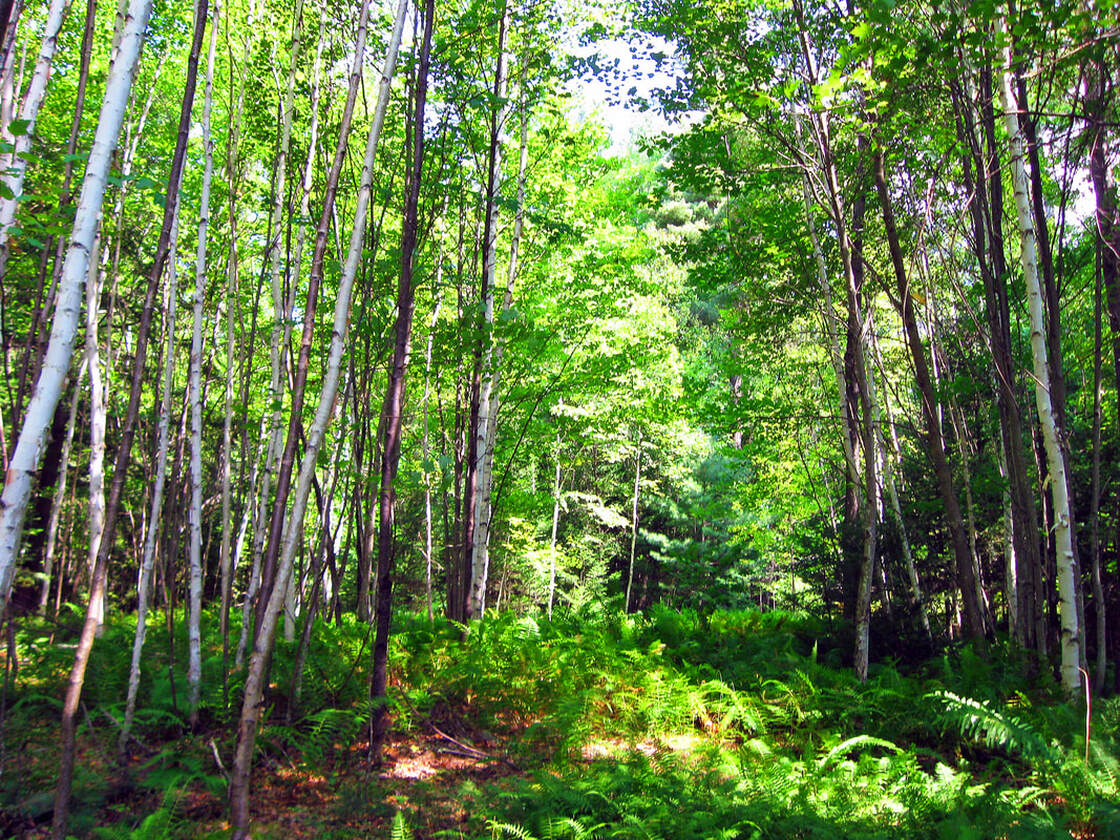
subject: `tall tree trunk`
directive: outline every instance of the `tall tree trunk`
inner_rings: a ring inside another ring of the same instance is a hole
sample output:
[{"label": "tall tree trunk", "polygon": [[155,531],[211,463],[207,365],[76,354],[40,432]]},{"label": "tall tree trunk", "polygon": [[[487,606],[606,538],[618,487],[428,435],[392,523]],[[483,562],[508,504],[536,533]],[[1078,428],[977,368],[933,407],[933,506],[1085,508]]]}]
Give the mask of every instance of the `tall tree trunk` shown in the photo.
[{"label": "tall tree trunk", "polygon": [[[477,571],[477,579],[471,590],[476,603],[475,614],[480,618],[485,610],[489,568],[489,546],[493,531],[493,468],[497,438],[499,407],[499,388],[501,380],[504,343],[491,342],[492,355],[489,364],[488,400],[489,408],[478,485],[478,512],[473,554],[472,570]],[[519,166],[517,180],[517,205],[511,237],[509,262],[502,311],[507,313],[512,306],[513,288],[517,275],[520,243],[523,230],[525,193],[528,156],[528,117],[523,105],[519,149]],[[507,121],[510,112],[502,120]]]},{"label": "tall tree trunk", "polygon": [[[87,280],[86,357],[90,386],[90,413],[89,424],[90,446],[88,491],[88,526],[89,542],[87,554],[87,567],[91,582],[104,530],[105,510],[104,475],[107,389],[102,378],[98,336],[98,323],[102,288],[97,263],[102,237],[100,233],[95,239],[90,265],[90,275]],[[104,593],[96,600],[90,599],[89,608],[97,623],[99,633],[104,620]]]},{"label": "tall tree trunk", "polygon": [[[295,80],[304,34],[303,0],[296,3],[292,50],[290,55],[286,91],[281,105],[280,122],[280,140],[274,168],[269,238],[267,247],[272,308],[272,322],[270,348],[270,395],[271,411],[267,437],[269,442],[267,450],[259,503],[262,514],[254,534],[254,581],[261,566],[261,553],[264,549],[264,511],[268,509],[273,476],[277,474],[282,444],[282,430],[281,423],[284,392],[283,374],[291,330],[289,311],[290,303],[284,292],[281,275],[281,233],[287,194],[286,187],[294,102]],[[267,583],[263,590],[253,590],[258,596],[254,612],[258,627],[262,609],[270,594]],[[245,645],[239,644],[239,655]],[[361,29],[358,36],[365,35]]]},{"label": "tall tree trunk", "polygon": [[1100,534],[1102,390],[1102,314],[1101,253],[1098,240],[1094,290],[1093,410],[1090,515],[1091,530],[1090,541],[1091,583],[1095,615],[1096,655],[1094,689],[1098,694],[1103,690],[1107,673],[1107,630],[1106,607],[1102,577]]},{"label": "tall tree trunk", "polygon": [[[1067,478],[1059,441],[1060,436],[1053,410],[1043,311],[1042,290],[1039,283],[1035,241],[1035,230],[1031,211],[1024,157],[1024,141],[1019,125],[1019,110],[1012,91],[1012,74],[1010,48],[1004,47],[999,90],[1010,147],[1013,187],[1020,234],[1020,256],[1026,285],[1031,326],[1031,344],[1035,378],[1035,397],[1045,449],[1054,516],[1061,631],[1061,683],[1070,696],[1078,696],[1080,683],[1078,669],[1080,662],[1080,648],[1074,577],[1076,566],[1072,542],[1072,531]],[[997,22],[1001,36],[1007,38],[1007,21],[1001,14]]]},{"label": "tall tree trunk", "polygon": [[949,463],[938,423],[938,403],[918,329],[917,320],[903,256],[895,224],[884,168],[883,152],[877,149],[873,157],[874,176],[895,277],[899,308],[914,369],[925,421],[927,425],[926,441],[932,466],[936,477],[956,562],[964,614],[964,632],[970,639],[984,638],[983,612],[979,601],[971,553]]},{"label": "tall tree trunk", "polygon": [[268,594],[265,611],[260,619],[247,675],[230,786],[231,814],[235,840],[243,840],[249,836],[249,781],[266,675],[273,639],[294,563],[297,545],[302,543],[303,519],[319,453],[335,403],[349,321],[354,284],[360,260],[377,149],[388,103],[390,85],[395,69],[407,5],[406,0],[400,0],[389,43],[379,89],[379,97],[368,137],[348,255],[341,276],[334,314],[333,330],[322,390],[301,463],[290,516],[272,587]]},{"label": "tall tree trunk", "polygon": [[429,431],[429,404],[433,346],[436,327],[441,306],[442,295],[441,280],[443,264],[441,239],[441,253],[438,258],[434,283],[435,289],[434,305],[430,320],[425,355],[425,376],[422,409],[423,421],[422,453],[424,465],[424,503],[425,507],[424,532],[424,553],[426,565],[425,588],[428,621],[433,619],[432,571],[433,563],[432,510],[432,481],[434,469],[431,461]]},{"label": "tall tree trunk", "polygon": [[415,302],[412,281],[418,233],[419,198],[424,166],[424,122],[435,8],[435,0],[425,0],[424,27],[417,74],[413,121],[413,157],[405,202],[401,242],[401,268],[398,289],[394,352],[386,395],[384,413],[387,419],[382,446],[383,453],[379,497],[376,627],[370,689],[373,706],[370,753],[371,762],[377,764],[388,732],[389,718],[386,702],[389,633],[391,625],[394,505],[394,482],[399,462],[405,382],[410,348],[412,316]]},{"label": "tall tree trunk", "polygon": [[[118,741],[118,759],[124,762],[135,711],[140,679],[142,650],[145,642],[147,620],[158,537],[162,521],[169,445],[169,430],[175,362],[175,322],[177,306],[177,261],[171,260],[168,266],[168,281],[164,296],[164,330],[166,337],[165,368],[158,422],[157,462],[151,495],[149,520],[139,574],[137,590],[137,620],[130,667],[125,711]],[[171,252],[176,251],[178,222],[173,222],[170,245]]]},{"label": "tall tree trunk", "polygon": [[489,141],[489,160],[482,245],[482,271],[479,297],[482,307],[471,388],[471,415],[468,430],[468,456],[464,490],[464,509],[463,568],[466,587],[463,620],[480,617],[485,584],[484,564],[479,551],[479,543],[485,540],[488,523],[483,523],[486,442],[494,419],[491,415],[491,401],[494,343],[493,329],[498,209],[498,196],[502,181],[502,153],[501,134],[509,113],[506,46],[508,23],[508,6],[503,2],[498,23],[497,58],[493,85],[494,111],[491,118]]},{"label": "tall tree trunk", "polygon": [[203,347],[203,316],[207,277],[207,240],[210,218],[210,197],[213,166],[213,141],[210,124],[213,98],[213,81],[218,25],[218,10],[216,4],[211,26],[205,82],[201,131],[204,150],[204,165],[201,189],[196,256],[193,324],[189,378],[191,425],[190,479],[191,483],[190,522],[190,574],[188,608],[188,650],[189,722],[192,728],[197,727],[201,685],[202,543],[202,395],[201,374]]},{"label": "tall tree trunk", "polygon": [[143,34],[151,9],[151,0],[135,0],[130,7],[126,41],[110,70],[98,125],[89,156],[59,289],[48,349],[26,413],[17,444],[10,460],[0,503],[0,616],[5,611],[15,568],[26,510],[44,439],[70,367],[74,337],[81,307],[83,285],[88,269],[113,151],[116,147],[138,59]]},{"label": "tall tree trunk", "polygon": [[[1120,212],[1118,208],[1116,184],[1106,158],[1107,138],[1104,111],[1109,74],[1103,61],[1094,58],[1085,70],[1086,110],[1089,122],[1090,150],[1089,170],[1095,196],[1095,215],[1099,261],[1098,295],[1102,284],[1106,295],[1112,342],[1112,350],[1118,407],[1120,407]],[[1097,600],[1097,628],[1098,638],[1097,665],[1097,691],[1102,689],[1107,659],[1106,610],[1103,600]],[[1094,565],[1094,590],[1098,585],[1098,571]],[[1096,364],[1100,365],[1100,348],[1095,355]],[[1098,563],[1098,551],[1094,549],[1094,563]],[[1098,315],[1097,328],[1101,329]]]},{"label": "tall tree trunk", "polygon": [[[1010,559],[1015,565],[1008,577],[1015,582],[1007,597],[1015,600],[1013,636],[1026,648],[1036,647],[1036,611],[1035,582],[1041,562],[1037,512],[1024,450],[1023,431],[1014,364],[1011,353],[1010,312],[1007,289],[1002,226],[1003,189],[996,137],[990,70],[983,70],[978,95],[967,75],[965,89],[955,88],[953,92],[958,118],[958,135],[970,152],[961,160],[966,192],[974,197],[968,207],[972,221],[973,246],[984,287],[988,345],[992,360],[996,399],[1000,420],[1001,449],[1008,480],[1008,521],[1013,551]],[[975,116],[978,112],[981,126],[977,126]]]},{"label": "tall tree trunk", "polygon": [[322,211],[318,225],[312,257],[298,357],[292,377],[292,396],[286,442],[279,466],[269,528],[269,538],[261,569],[262,578],[256,613],[258,627],[275,583],[276,569],[284,538],[287,505],[298,440],[302,437],[302,416],[306,384],[314,336],[315,316],[323,273],[329,231],[334,214],[334,204],[341,170],[346,157],[353,113],[362,79],[362,69],[370,10],[369,4],[362,3],[347,96],[344,106],[334,158],[325,185]]},{"label": "tall tree trunk", "polygon": [[[860,681],[866,679],[869,657],[869,631],[871,587],[878,541],[879,484],[876,472],[873,419],[867,392],[866,376],[867,372],[865,331],[871,323],[865,324],[862,303],[863,266],[857,242],[862,236],[865,194],[862,184],[858,188],[853,206],[851,228],[847,224],[843,195],[834,159],[827,113],[812,113],[810,123],[816,146],[820,172],[824,182],[828,210],[835,226],[838,247],[845,276],[847,305],[845,365],[845,419],[849,426],[853,449],[863,452],[863,480],[858,484],[853,482],[845,513],[847,518],[854,516],[858,510],[862,528],[862,545],[854,609],[856,628],[854,666]],[[802,58],[813,84],[821,77],[811,47],[800,0],[795,0],[795,11],[799,20],[798,34]],[[859,155],[866,155],[866,140],[861,137]]]},{"label": "tall tree trunk", "polygon": [[1020,126],[1025,146],[1031,205],[1035,227],[1038,263],[1042,279],[1043,303],[1050,382],[1050,396],[1066,478],[1068,483],[1069,525],[1072,549],[1073,576],[1078,628],[1078,639],[1081,661],[1085,664],[1085,638],[1083,586],[1077,547],[1077,520],[1074,505],[1073,473],[1070,462],[1068,431],[1069,427],[1066,410],[1067,396],[1061,339],[1060,296],[1059,280],[1056,276],[1043,194],[1042,171],[1036,125],[1029,108],[1026,83],[1016,64],[1011,67],[1019,108]]}]

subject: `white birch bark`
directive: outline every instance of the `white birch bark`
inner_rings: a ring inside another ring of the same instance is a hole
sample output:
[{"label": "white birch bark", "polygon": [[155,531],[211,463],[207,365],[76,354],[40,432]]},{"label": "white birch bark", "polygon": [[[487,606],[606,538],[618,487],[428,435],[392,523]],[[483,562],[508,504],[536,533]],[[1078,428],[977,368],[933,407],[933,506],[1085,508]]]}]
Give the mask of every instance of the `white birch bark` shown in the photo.
[{"label": "white birch bark", "polygon": [[[309,106],[312,116],[309,131],[308,149],[301,182],[300,214],[295,245],[292,260],[292,278],[288,286],[293,292],[300,287],[300,280],[303,250],[306,242],[307,222],[310,217],[310,196],[313,184],[314,164],[318,127],[318,98],[320,65],[324,40],[320,29],[314,64],[314,79],[309,100]],[[294,641],[296,626],[296,593],[294,585],[290,583],[285,601],[284,616],[284,636],[286,641]],[[292,323],[288,321],[285,328],[284,347],[287,347]],[[286,308],[290,308],[290,303],[285,303]]]},{"label": "white birch bark", "polygon": [[[98,335],[99,307],[102,289],[97,264],[97,255],[101,245],[101,238],[99,234],[95,239],[87,281],[85,358],[90,382],[90,446],[88,490],[88,535],[87,572],[91,580],[104,529],[105,505],[104,478],[106,414],[104,384],[102,379]],[[97,620],[100,627],[104,619],[104,603],[103,596],[90,602],[89,611]]]},{"label": "white birch bark", "polygon": [[5,267],[10,229],[15,220],[27,165],[25,156],[30,150],[32,137],[50,76],[60,30],[70,5],[69,0],[51,0],[47,15],[43,38],[39,54],[29,87],[20,110],[19,119],[26,121],[26,129],[14,138],[14,151],[0,159],[0,171],[4,172],[3,181],[10,195],[0,196],[0,275]]},{"label": "white birch bark", "polygon": [[80,311],[84,279],[89,268],[90,256],[103,201],[112,154],[118,143],[122,123],[139,56],[143,36],[151,10],[152,0],[131,0],[118,54],[110,69],[100,116],[88,160],[60,282],[47,352],[27,409],[18,441],[11,459],[0,504],[0,615],[6,606],[18,554],[27,506],[46,435],[70,365],[74,339]]},{"label": "white birch bark", "polygon": [[191,499],[190,504],[190,576],[188,606],[188,658],[189,720],[192,727],[197,724],[201,687],[202,532],[201,524],[202,502],[202,420],[201,409],[202,397],[201,370],[203,350],[203,315],[207,277],[207,240],[209,224],[211,183],[213,167],[213,141],[211,133],[211,117],[213,97],[213,83],[218,23],[218,8],[216,3],[210,25],[210,36],[201,123],[201,131],[204,150],[204,163],[198,224],[192,340],[189,379],[191,423],[190,460]]},{"label": "white birch bark", "polygon": [[314,419],[308,431],[306,446],[292,500],[292,508],[285,531],[276,589],[286,590],[280,583],[289,579],[303,528],[303,521],[316,463],[335,402],[348,329],[354,284],[359,267],[372,188],[373,169],[389,99],[391,81],[394,76],[408,0],[400,0],[379,85],[379,95],[368,136],[348,253],[341,275],[334,313],[333,328],[326,369],[319,401]]},{"label": "white birch bark", "polygon": [[1041,290],[1038,275],[1035,228],[1030,205],[1027,176],[1024,164],[1025,146],[1019,123],[1019,108],[1011,86],[1012,60],[1006,17],[1001,12],[997,21],[997,30],[1004,43],[999,79],[999,93],[1010,146],[1009,159],[1012,169],[1012,182],[1019,230],[1020,256],[1026,287],[1031,328],[1030,337],[1034,375],[1035,398],[1044,445],[1053,510],[1061,636],[1061,684],[1071,697],[1080,693],[1079,667],[1080,661],[1079,625],[1076,604],[1075,576],[1076,564],[1072,544],[1072,529],[1067,479],[1050,392],[1050,381]]},{"label": "white birch bark", "polygon": [[509,114],[506,40],[509,11],[503,6],[499,27],[499,38],[494,91],[495,99],[507,101],[498,108],[494,118],[488,179],[486,238],[483,249],[483,343],[476,438],[474,455],[476,467],[475,490],[472,501],[474,525],[470,550],[469,615],[480,618],[484,607],[487,570],[485,552],[489,537],[489,514],[488,509],[490,490],[486,469],[487,443],[492,433],[494,405],[492,399],[494,391],[494,340],[493,333],[498,213],[498,198],[502,182],[502,131]]},{"label": "white birch bark", "polygon": [[[268,512],[273,477],[277,471],[283,446],[281,417],[284,397],[283,375],[292,327],[289,300],[284,293],[281,272],[282,221],[286,198],[288,159],[290,152],[292,117],[294,106],[295,79],[302,46],[304,27],[303,0],[297,0],[295,12],[295,28],[285,91],[281,107],[281,137],[273,175],[273,200],[270,214],[271,226],[268,243],[269,272],[273,319],[270,348],[270,418],[268,435],[269,445],[259,502],[260,516],[253,541],[253,568],[255,577],[259,569],[268,526]],[[239,645],[237,660],[239,665],[244,651],[253,598],[258,590],[255,579],[250,585],[250,593],[243,614],[242,641]]]},{"label": "white birch bark", "polygon": [[[472,614],[481,617],[485,614],[489,567],[489,545],[492,534],[492,517],[493,467],[496,445],[502,358],[504,354],[504,344],[492,341],[488,349],[493,353],[490,362],[491,370],[487,384],[489,392],[486,433],[479,472],[474,557],[472,572],[477,571],[480,577],[473,590],[476,601]],[[524,223],[524,205],[528,154],[528,117],[522,114],[517,185],[517,197],[518,203],[513,226],[503,312],[508,311],[512,304],[512,293],[518,270],[518,258]],[[496,216],[492,225],[496,227]],[[503,120],[508,119],[508,111]]]},{"label": "white birch bark", "polygon": [[[118,755],[125,754],[134,717],[141,672],[141,658],[146,636],[146,627],[157,542],[162,514],[167,472],[172,394],[175,366],[175,323],[177,307],[177,260],[169,259],[167,269],[167,282],[164,294],[165,365],[158,424],[157,461],[150,502],[149,525],[146,532],[137,588],[137,623],[134,638],[125,711],[118,741]],[[175,253],[178,242],[178,212],[172,222],[169,249],[170,253]]]}]

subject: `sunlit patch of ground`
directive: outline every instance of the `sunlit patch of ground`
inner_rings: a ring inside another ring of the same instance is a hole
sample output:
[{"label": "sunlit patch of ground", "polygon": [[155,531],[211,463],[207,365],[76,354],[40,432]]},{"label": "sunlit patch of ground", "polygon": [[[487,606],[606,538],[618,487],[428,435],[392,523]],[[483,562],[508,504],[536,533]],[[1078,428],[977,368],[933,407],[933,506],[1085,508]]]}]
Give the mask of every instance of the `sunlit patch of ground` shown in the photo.
[{"label": "sunlit patch of ground", "polygon": [[632,752],[640,753],[650,759],[670,752],[681,757],[686,757],[694,753],[703,740],[700,736],[684,733],[666,735],[655,739],[646,738],[636,742],[617,738],[600,738],[587,741],[580,750],[581,756],[586,761],[616,759]]}]

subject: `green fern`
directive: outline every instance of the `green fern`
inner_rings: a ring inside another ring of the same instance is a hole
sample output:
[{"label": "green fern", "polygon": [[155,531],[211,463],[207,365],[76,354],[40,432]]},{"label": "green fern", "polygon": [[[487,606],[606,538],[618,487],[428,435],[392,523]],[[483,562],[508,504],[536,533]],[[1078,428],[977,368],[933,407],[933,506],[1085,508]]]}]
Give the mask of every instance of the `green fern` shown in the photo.
[{"label": "green fern", "polygon": [[942,723],[947,728],[954,728],[966,738],[983,740],[988,747],[1002,750],[1019,756],[1028,762],[1053,767],[1060,763],[1060,755],[1029,725],[1019,718],[993,709],[987,700],[983,702],[941,690],[930,695],[943,703]]},{"label": "green fern", "polygon": [[513,824],[491,820],[489,824],[491,831],[493,840],[497,840],[502,837],[511,837],[515,840],[538,840],[523,827]]},{"label": "green fern", "polygon": [[818,769],[826,769],[838,758],[854,750],[861,750],[872,747],[880,747],[888,750],[896,754],[901,754],[903,750],[889,741],[866,735],[860,735],[848,739],[828,751],[818,762]]},{"label": "green fern", "polygon": [[401,810],[397,810],[394,815],[392,823],[390,836],[391,840],[412,840],[413,836]]}]

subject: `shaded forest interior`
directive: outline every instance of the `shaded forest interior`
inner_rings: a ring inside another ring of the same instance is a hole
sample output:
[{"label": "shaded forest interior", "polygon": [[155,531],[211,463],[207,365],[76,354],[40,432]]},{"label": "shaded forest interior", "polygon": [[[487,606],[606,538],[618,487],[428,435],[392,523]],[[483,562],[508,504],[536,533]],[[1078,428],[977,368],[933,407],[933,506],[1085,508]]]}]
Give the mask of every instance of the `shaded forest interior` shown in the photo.
[{"label": "shaded forest interior", "polygon": [[1120,211],[1120,27],[1114,0],[1066,4],[884,0],[806,7],[801,0],[635,0],[634,4],[329,0],[0,0],[0,441],[5,480],[0,506],[0,834],[22,837],[507,837],[1120,837]]}]

